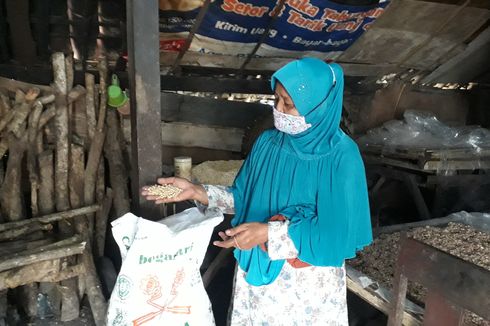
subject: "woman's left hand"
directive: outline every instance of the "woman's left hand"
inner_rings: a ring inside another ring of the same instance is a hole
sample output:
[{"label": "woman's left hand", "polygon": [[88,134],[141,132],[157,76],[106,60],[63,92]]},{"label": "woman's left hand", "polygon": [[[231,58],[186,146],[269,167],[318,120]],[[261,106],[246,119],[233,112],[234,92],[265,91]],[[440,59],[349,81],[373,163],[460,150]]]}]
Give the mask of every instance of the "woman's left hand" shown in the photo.
[{"label": "woman's left hand", "polygon": [[263,223],[253,222],[251,223],[245,223],[237,226],[237,227],[229,229],[224,232],[218,232],[219,236],[224,240],[220,241],[214,241],[213,244],[219,247],[225,248],[229,248],[234,247],[241,250],[248,250],[260,244],[267,242],[268,238],[268,223]]}]

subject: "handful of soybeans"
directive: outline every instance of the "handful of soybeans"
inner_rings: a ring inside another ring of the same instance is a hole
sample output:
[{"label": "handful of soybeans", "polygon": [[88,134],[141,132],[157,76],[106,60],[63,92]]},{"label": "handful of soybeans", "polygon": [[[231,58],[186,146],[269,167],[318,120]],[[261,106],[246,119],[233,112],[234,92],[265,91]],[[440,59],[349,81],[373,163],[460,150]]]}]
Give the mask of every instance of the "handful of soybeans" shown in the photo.
[{"label": "handful of soybeans", "polygon": [[162,199],[166,199],[173,198],[179,195],[182,191],[183,190],[179,188],[172,185],[153,185],[149,187],[148,186],[147,191],[149,195],[156,196]]}]

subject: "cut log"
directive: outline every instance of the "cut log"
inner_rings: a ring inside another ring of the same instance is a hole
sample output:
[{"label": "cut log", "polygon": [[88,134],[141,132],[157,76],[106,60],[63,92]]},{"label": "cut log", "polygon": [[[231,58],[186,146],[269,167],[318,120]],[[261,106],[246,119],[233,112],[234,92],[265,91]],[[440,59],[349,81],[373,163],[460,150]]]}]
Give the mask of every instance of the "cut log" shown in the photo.
[{"label": "cut log", "polygon": [[33,249],[0,258],[0,271],[5,271],[10,269],[28,265],[34,263],[47,260],[57,259],[82,253],[85,250],[86,242],[81,240],[80,236],[76,235],[67,239]]},{"label": "cut log", "polygon": [[48,108],[43,112],[42,112],[39,122],[38,129],[41,130],[50,120],[56,116],[56,107],[55,105],[50,103],[46,107]]},{"label": "cut log", "polygon": [[9,221],[16,221],[24,218],[24,203],[21,189],[22,171],[22,160],[26,147],[26,136],[24,140],[17,140],[13,137],[9,137],[9,145],[10,151],[5,178],[0,192],[0,206],[3,216]]},{"label": "cut log", "polygon": [[71,104],[77,101],[83,96],[85,96],[87,92],[85,88],[83,86],[79,85],[78,85],[69,91],[67,99],[67,103],[70,104]]},{"label": "cut log", "polygon": [[18,88],[15,92],[14,107],[18,105],[19,105],[25,101],[25,97],[26,93],[19,89]]},{"label": "cut log", "polygon": [[39,102],[44,105],[50,104],[51,103],[55,101],[55,96],[54,94],[50,94],[45,96],[44,96],[37,99],[37,102]]},{"label": "cut log", "polygon": [[[70,188],[70,203],[72,208],[79,208],[83,206],[84,202],[84,150],[82,146],[72,145],[71,155],[70,178],[69,186]],[[84,235],[87,231],[85,225],[87,224],[85,216],[79,216],[74,222],[76,232]]]},{"label": "cut log", "polygon": [[55,121],[56,145],[55,168],[55,194],[56,210],[61,211],[67,210],[70,208],[69,203],[68,174],[69,164],[69,142],[68,137],[69,129],[68,108],[66,102],[66,97],[59,93],[56,96],[56,114]]},{"label": "cut log", "polygon": [[11,110],[11,107],[10,102],[8,96],[1,92],[0,93],[0,118],[2,118],[5,114]]},{"label": "cut log", "polygon": [[[17,287],[23,285],[35,282],[57,282],[77,276],[85,272],[85,267],[81,264],[66,267],[60,270],[60,259],[50,260],[36,263],[0,273],[0,290]],[[39,288],[40,292],[46,293],[46,285]]]},{"label": "cut log", "polygon": [[11,229],[5,230],[0,232],[0,242],[2,241],[6,241],[15,239],[25,235],[28,234],[40,231],[49,231],[53,229],[52,225],[50,224],[32,223],[19,227],[15,229]]},{"label": "cut log", "polygon": [[38,193],[39,205],[39,214],[48,214],[54,212],[55,208],[54,193],[54,175],[53,152],[49,150],[42,153],[38,156],[39,176],[39,189]]},{"label": "cut log", "polygon": [[73,103],[73,112],[71,124],[72,130],[73,131],[72,138],[72,142],[75,142],[75,139],[77,139],[78,143],[83,146],[86,150],[90,150],[89,149],[88,143],[90,143],[88,139],[87,124],[87,112],[86,97],[84,96],[80,96],[77,101]]},{"label": "cut log", "polygon": [[98,115],[97,128],[99,131],[103,130],[105,122],[105,118],[107,105],[107,66],[107,62],[105,57],[102,57],[99,61],[98,69],[99,71],[99,82],[100,98]]},{"label": "cut log", "polygon": [[[95,203],[95,191],[97,180],[97,173],[102,152],[104,141],[105,135],[103,131],[97,130],[92,143],[89,153],[86,167],[85,172],[84,195],[84,201],[85,205],[89,205]],[[88,222],[89,232],[89,236],[93,237],[94,224],[93,219],[93,215],[87,216]]]},{"label": "cut log", "polygon": [[103,156],[102,156],[100,160],[97,172],[97,176],[95,192],[95,199],[96,203],[102,203],[106,195],[105,180],[105,175],[106,171],[105,166],[105,162]]},{"label": "cut log", "polygon": [[97,257],[103,257],[104,255],[105,244],[107,228],[107,223],[109,214],[112,204],[113,197],[113,193],[111,188],[107,188],[106,196],[102,203],[101,209],[96,213],[95,224],[95,248],[94,252],[96,253]]},{"label": "cut log", "polygon": [[55,260],[49,260],[32,264],[24,267],[17,268],[0,273],[0,290],[11,288],[31,283],[42,280],[46,276],[52,273],[57,272],[60,268],[60,263],[59,258]]},{"label": "cut log", "polygon": [[[55,209],[54,188],[54,167],[53,152],[50,150],[42,152],[38,157],[39,175],[40,176],[38,197],[39,201],[39,210],[40,214],[48,214],[53,213]],[[39,283],[39,288],[40,292],[46,295],[55,316],[59,316],[61,312],[61,294],[58,288],[58,284],[52,283],[47,281]],[[53,117],[56,112],[54,104],[49,104],[47,110],[42,113],[44,114],[50,110],[53,112]],[[39,124],[41,124],[42,114]],[[42,135],[37,137],[42,139]],[[47,118],[46,122],[50,120]]]},{"label": "cut log", "polygon": [[67,219],[92,213],[96,212],[100,209],[100,205],[92,205],[84,207],[75,209],[51,214],[40,217],[33,218],[19,221],[11,222],[0,224],[0,231],[15,229],[26,225],[38,223],[45,224],[49,224],[63,219]]},{"label": "cut log", "polygon": [[38,197],[38,193],[39,179],[37,162],[36,157],[38,153],[37,142],[38,130],[38,126],[41,113],[43,108],[41,102],[36,102],[33,109],[31,114],[29,115],[28,138],[27,161],[27,168],[29,176],[29,180],[31,185],[31,211],[33,216],[39,216]]},{"label": "cut log", "polygon": [[130,211],[128,187],[128,173],[124,164],[123,154],[120,145],[118,133],[120,133],[120,126],[117,113],[114,109],[107,112],[107,138],[104,147],[104,153],[109,165],[110,184],[113,190],[115,215],[119,217]]},{"label": "cut log", "polygon": [[54,83],[53,84],[54,92],[59,94],[66,95],[68,91],[67,84],[66,67],[64,54],[60,52],[52,53],[52,58],[51,58],[53,70]]},{"label": "cut log", "polygon": [[9,110],[11,111],[7,111],[4,115],[1,116],[0,123],[0,132],[2,132],[5,128],[12,120],[15,115],[15,110]]},{"label": "cut log", "polygon": [[6,89],[7,90],[11,92],[15,92],[20,89],[26,92],[29,89],[33,88],[37,88],[44,92],[48,94],[53,93],[53,89],[49,86],[33,84],[28,83],[16,80],[3,77],[0,77],[0,88]]},{"label": "cut log", "polygon": [[26,121],[29,114],[36,98],[37,98],[40,93],[40,89],[30,89],[27,93],[24,101],[14,108],[15,114],[7,127],[7,130],[13,132],[19,139],[22,134],[22,130],[21,125]]},{"label": "cut log", "polygon": [[90,147],[90,145],[94,136],[96,125],[95,99],[94,76],[91,74],[86,73],[85,75],[86,97],[86,105],[87,127],[87,133],[88,139],[87,143]]},{"label": "cut log", "polygon": [[86,271],[84,275],[84,280],[86,288],[86,294],[88,298],[94,319],[97,326],[101,326],[105,325],[105,320],[107,308],[107,304],[103,294],[102,289],[99,278],[98,278],[96,269],[91,252],[89,246],[82,256],[82,263],[85,267]]},{"label": "cut log", "polygon": [[70,92],[73,87],[74,79],[73,59],[73,57],[71,53],[65,57],[65,64],[66,82],[67,92]]},{"label": "cut log", "polygon": [[[99,106],[98,119],[94,136],[90,148],[85,173],[84,198],[85,205],[89,205],[95,203],[95,192],[97,181],[97,172],[99,168],[103,146],[105,139],[104,124],[105,126],[106,107],[107,97],[106,88],[107,62],[105,57],[102,57],[99,61],[98,70],[99,68],[100,89],[101,93]],[[87,215],[90,241],[88,242],[92,243],[92,239],[94,235],[94,214]]]}]

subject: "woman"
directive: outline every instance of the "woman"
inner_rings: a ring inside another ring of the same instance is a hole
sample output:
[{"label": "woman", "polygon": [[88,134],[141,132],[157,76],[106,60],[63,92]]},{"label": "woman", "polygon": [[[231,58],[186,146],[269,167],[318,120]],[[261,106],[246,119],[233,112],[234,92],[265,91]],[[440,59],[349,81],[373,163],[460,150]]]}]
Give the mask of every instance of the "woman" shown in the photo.
[{"label": "woman", "polygon": [[[275,93],[274,122],[276,129],[266,131],[258,138],[231,187],[192,184],[180,178],[162,178],[157,181],[162,184],[172,184],[184,190],[174,201],[193,199],[205,205],[219,207],[226,213],[235,214],[232,223],[233,228],[220,233],[222,240],[213,244],[224,248],[235,247],[234,254],[238,264],[235,280],[233,307],[231,317],[231,325],[347,325],[346,284],[344,260],[355,256],[355,252],[372,241],[367,190],[363,164],[357,146],[340,128],[343,88],[343,73],[339,65],[326,63],[318,59],[306,58],[288,63],[271,77],[271,85]],[[159,203],[169,202],[149,196],[144,189],[142,194]]]}]

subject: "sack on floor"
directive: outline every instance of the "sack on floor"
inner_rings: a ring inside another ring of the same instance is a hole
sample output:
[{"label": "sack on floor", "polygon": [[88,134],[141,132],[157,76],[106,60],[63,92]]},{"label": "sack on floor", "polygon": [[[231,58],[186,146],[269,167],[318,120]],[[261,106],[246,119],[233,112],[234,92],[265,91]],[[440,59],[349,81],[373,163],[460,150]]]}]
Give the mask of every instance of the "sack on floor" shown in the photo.
[{"label": "sack on floor", "polygon": [[208,209],[204,215],[195,207],[157,222],[149,221],[129,213],[112,222],[113,235],[120,249],[123,262],[109,304],[107,318],[107,325],[182,325],[215,325],[210,302],[203,285],[199,270],[205,255],[212,232],[215,226],[223,220],[223,214],[217,209]]}]

